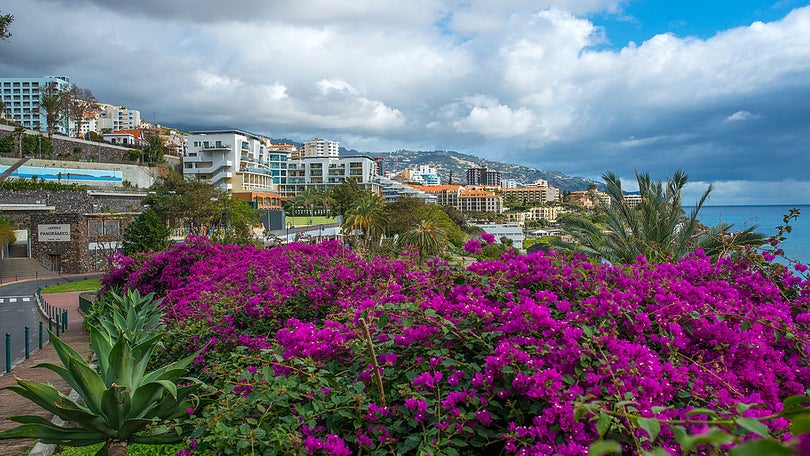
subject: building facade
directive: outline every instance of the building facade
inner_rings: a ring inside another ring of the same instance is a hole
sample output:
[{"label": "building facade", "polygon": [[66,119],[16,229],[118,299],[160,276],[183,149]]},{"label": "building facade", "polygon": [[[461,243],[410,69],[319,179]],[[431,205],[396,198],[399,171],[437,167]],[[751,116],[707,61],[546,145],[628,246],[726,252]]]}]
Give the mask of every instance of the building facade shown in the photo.
[{"label": "building facade", "polygon": [[[47,131],[47,116],[45,110],[40,107],[42,91],[51,86],[56,91],[60,92],[70,90],[70,78],[65,76],[46,76],[38,78],[0,78],[0,98],[4,107],[5,117],[19,122],[27,129],[43,131]],[[69,121],[66,117],[54,127],[56,132],[67,135],[69,131]]]},{"label": "building facade", "polygon": [[481,167],[479,168],[468,168],[466,177],[468,185],[480,186],[499,187],[501,186],[501,173],[498,171],[489,170],[485,167]]},{"label": "building facade", "polygon": [[[232,192],[277,190],[278,184],[282,179],[282,169],[288,158],[287,154],[278,152],[271,155],[267,149],[269,142],[266,138],[239,130],[194,131],[188,139],[188,151],[183,160],[183,175],[188,178],[206,180],[223,190]],[[276,166],[277,174],[274,175],[272,166]]]},{"label": "building facade", "polygon": [[500,191],[503,197],[512,196],[519,202],[523,204],[542,204],[559,201],[560,197],[560,191],[555,187],[545,187],[533,186],[531,187],[509,188],[502,188]]},{"label": "building facade", "polygon": [[308,189],[326,190],[342,183],[349,179],[355,180],[361,187],[374,192],[379,192],[379,185],[376,181],[377,174],[377,163],[370,156],[349,156],[345,157],[309,157],[289,160],[287,167],[287,182],[279,186],[282,198],[294,198],[298,193]]},{"label": "building facade", "polygon": [[320,138],[316,138],[304,143],[301,155],[302,158],[339,157],[339,143]]}]

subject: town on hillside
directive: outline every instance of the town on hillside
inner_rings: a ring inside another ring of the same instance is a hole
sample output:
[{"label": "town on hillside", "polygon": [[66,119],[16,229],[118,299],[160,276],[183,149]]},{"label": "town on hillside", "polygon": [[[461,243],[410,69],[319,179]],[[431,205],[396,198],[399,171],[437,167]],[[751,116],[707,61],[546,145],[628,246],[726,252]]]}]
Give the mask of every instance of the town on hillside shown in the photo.
[{"label": "town on hillside", "polygon": [[[138,110],[97,101],[90,91],[71,84],[67,76],[30,78],[0,78],[0,215],[14,225],[15,239],[2,247],[2,256],[32,257],[54,272],[78,273],[105,269],[111,254],[122,248],[127,227],[146,210],[164,210],[170,239],[178,243],[191,234],[234,236],[238,210],[230,205],[243,201],[253,212],[253,227],[246,235],[261,243],[285,243],[297,240],[338,238],[348,233],[341,222],[347,210],[327,195],[349,182],[353,187],[378,196],[388,204],[411,198],[425,205],[438,205],[461,215],[473,230],[487,232],[520,251],[532,245],[533,241],[561,234],[554,224],[564,212],[591,210],[609,197],[592,185],[585,190],[562,191],[543,179],[523,183],[493,168],[469,166],[465,175],[443,181],[437,164],[410,163],[397,169],[386,169],[386,159],[357,153],[342,153],[338,142],[317,137],[302,144],[274,143],[267,137],[237,129],[183,132],[144,121]],[[209,196],[202,202],[208,217],[174,215],[194,204],[184,200],[170,209],[166,202],[181,192],[170,176],[181,176],[183,181],[207,185],[194,191]],[[627,195],[627,200],[635,204],[638,195]]]}]

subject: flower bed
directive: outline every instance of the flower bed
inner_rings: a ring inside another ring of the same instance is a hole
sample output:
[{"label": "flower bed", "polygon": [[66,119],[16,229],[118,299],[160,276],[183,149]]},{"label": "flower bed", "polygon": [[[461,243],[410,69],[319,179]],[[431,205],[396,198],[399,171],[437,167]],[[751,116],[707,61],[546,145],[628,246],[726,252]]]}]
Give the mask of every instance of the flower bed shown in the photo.
[{"label": "flower bed", "polygon": [[[683,432],[699,433],[707,429],[698,419],[715,416],[760,417],[779,412],[786,397],[806,394],[809,381],[810,282],[786,271],[776,284],[743,260],[713,263],[700,253],[671,264],[604,265],[552,253],[506,255],[499,261],[476,262],[465,270],[436,260],[424,267],[410,261],[379,258],[367,263],[336,243],[280,247],[269,250],[212,245],[201,237],[137,263],[123,257],[104,283],[164,293],[170,357],[207,346],[198,363],[205,377],[220,389],[219,405],[193,415],[199,427],[195,438],[198,451],[225,452],[229,449],[284,454],[587,454],[590,443],[604,438],[618,441],[630,453],[657,450],[679,455]],[[790,439],[787,419],[768,420],[769,431],[780,439]],[[684,424],[658,428],[647,418]]]}]

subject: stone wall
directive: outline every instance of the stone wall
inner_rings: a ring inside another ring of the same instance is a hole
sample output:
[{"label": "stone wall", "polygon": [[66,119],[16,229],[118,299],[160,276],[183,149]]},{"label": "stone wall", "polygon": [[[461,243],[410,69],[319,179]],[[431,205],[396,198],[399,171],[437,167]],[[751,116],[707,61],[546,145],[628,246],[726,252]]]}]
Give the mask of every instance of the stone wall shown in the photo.
[{"label": "stone wall", "polygon": [[[0,204],[42,204],[48,206],[53,206],[56,212],[85,214],[103,212],[139,212],[143,210],[142,201],[148,194],[144,192],[112,192],[68,190],[53,191],[35,190],[16,191],[8,190],[0,190]],[[9,212],[4,211],[4,215],[10,215]]]},{"label": "stone wall", "polygon": [[[54,151],[52,156],[47,158],[60,159],[67,159],[81,161],[94,161],[112,163],[134,163],[129,158],[129,152],[131,149],[103,142],[89,141],[55,134],[52,140],[54,147]],[[0,125],[0,137],[13,134],[14,128],[6,125]],[[26,130],[25,135],[40,135],[47,136],[47,133],[31,130]]]}]

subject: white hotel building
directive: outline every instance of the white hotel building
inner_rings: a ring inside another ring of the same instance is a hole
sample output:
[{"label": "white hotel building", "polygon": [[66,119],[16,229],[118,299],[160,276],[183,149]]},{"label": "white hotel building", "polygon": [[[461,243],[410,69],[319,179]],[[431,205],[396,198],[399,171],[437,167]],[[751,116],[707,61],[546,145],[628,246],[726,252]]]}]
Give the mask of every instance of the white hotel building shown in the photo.
[{"label": "white hotel building", "polygon": [[214,131],[195,131],[188,138],[188,151],[183,160],[183,177],[205,180],[224,190],[234,192],[275,190],[286,181],[286,166],[289,154],[279,150],[269,151],[269,139],[239,130],[216,130]]}]

